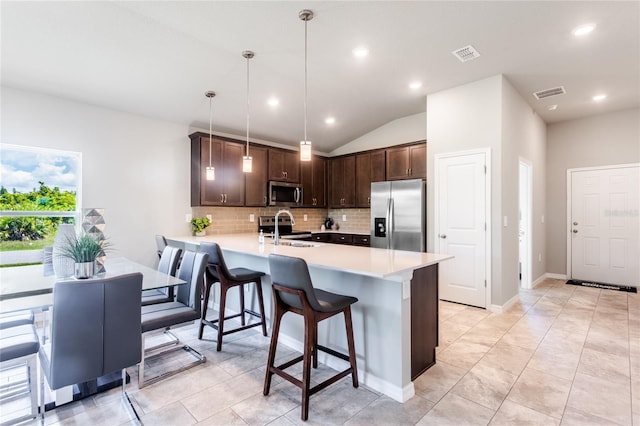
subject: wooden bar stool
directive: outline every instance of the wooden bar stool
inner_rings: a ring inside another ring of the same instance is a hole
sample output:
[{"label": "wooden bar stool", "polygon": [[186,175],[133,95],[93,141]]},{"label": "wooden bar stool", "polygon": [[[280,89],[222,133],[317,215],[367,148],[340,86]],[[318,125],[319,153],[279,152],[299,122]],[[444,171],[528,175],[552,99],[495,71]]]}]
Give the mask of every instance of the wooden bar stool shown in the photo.
[{"label": "wooden bar stool", "polygon": [[[307,265],[303,259],[273,254],[269,254],[269,261],[275,310],[274,315],[272,333],[263,392],[265,396],[269,394],[272,375],[276,374],[302,389],[302,405],[301,420],[308,420],[309,400],[310,396],[351,373],[353,387],[358,388],[357,368],[350,306],[359,300],[354,297],[341,295],[313,288]],[[285,312],[293,312],[303,316],[305,333],[303,355],[278,366],[274,366],[280,323]],[[349,356],[317,344],[317,323],[342,312],[345,318],[346,332]],[[317,369],[317,350],[321,351],[350,362],[350,367],[310,389],[310,379],[311,365]],[[303,360],[302,380],[297,379],[283,370]]]},{"label": "wooden bar stool", "polygon": [[[265,273],[244,268],[228,268],[224,260],[221,248],[217,243],[204,243],[200,244],[200,251],[209,254],[209,261],[205,276],[202,314],[198,338],[202,340],[204,326],[207,325],[217,329],[217,351],[221,351],[223,335],[234,333],[258,326],[262,327],[263,336],[267,336],[261,278]],[[208,301],[212,285],[217,282],[221,283],[219,317],[212,321],[206,319]],[[239,292],[240,296],[240,313],[225,317],[226,294],[229,289],[240,285]],[[260,313],[245,308],[244,293],[244,284],[255,283],[257,292]],[[241,326],[231,330],[224,331],[224,320],[241,317]],[[260,319],[257,323],[246,325],[245,313]]]}]

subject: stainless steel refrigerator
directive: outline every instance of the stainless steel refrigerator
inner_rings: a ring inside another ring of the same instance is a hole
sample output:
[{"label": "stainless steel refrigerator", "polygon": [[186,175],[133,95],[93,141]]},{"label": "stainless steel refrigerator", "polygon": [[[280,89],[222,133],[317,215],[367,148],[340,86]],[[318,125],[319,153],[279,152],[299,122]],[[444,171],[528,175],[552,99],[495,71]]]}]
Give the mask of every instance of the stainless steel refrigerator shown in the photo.
[{"label": "stainless steel refrigerator", "polygon": [[424,252],[426,245],[425,218],[425,182],[420,179],[414,179],[371,183],[371,247]]}]

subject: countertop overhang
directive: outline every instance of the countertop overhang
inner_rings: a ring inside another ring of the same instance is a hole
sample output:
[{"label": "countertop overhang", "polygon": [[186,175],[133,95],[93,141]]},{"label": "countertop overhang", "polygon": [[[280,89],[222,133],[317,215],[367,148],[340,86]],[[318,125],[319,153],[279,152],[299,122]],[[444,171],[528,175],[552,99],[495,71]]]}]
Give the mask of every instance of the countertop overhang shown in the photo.
[{"label": "countertop overhang", "polygon": [[394,250],[316,242],[310,243],[314,247],[297,247],[282,245],[275,245],[268,238],[264,244],[259,244],[257,234],[240,233],[236,234],[209,235],[201,237],[183,236],[167,237],[168,240],[187,244],[198,245],[203,242],[217,242],[224,250],[263,257],[267,257],[272,253],[302,258],[311,266],[385,279],[395,276],[406,274],[418,269],[452,259],[453,255]]}]

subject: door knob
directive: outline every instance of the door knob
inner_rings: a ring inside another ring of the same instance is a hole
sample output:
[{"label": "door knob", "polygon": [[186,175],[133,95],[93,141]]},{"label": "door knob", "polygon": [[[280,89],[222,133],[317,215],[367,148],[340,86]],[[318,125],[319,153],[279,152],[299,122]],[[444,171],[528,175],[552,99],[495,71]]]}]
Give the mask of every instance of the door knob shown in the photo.
[{"label": "door knob", "polygon": [[571,231],[574,233],[575,234],[579,233],[578,232],[578,230],[575,229]]},{"label": "door knob", "polygon": [[579,223],[574,221],[573,224],[575,226],[579,225],[577,224]]},{"label": "door knob", "polygon": [[446,235],[445,234],[441,234],[439,235],[441,239],[446,239]]}]

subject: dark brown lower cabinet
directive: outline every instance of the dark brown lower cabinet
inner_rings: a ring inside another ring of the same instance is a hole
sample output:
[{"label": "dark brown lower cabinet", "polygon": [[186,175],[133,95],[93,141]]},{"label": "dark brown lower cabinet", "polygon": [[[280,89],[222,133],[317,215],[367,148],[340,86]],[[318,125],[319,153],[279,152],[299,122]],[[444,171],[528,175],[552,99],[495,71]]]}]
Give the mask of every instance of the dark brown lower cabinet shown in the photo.
[{"label": "dark brown lower cabinet", "polygon": [[425,371],[436,363],[436,347],[438,343],[438,264],[415,270],[411,283],[411,377],[413,381]]}]

